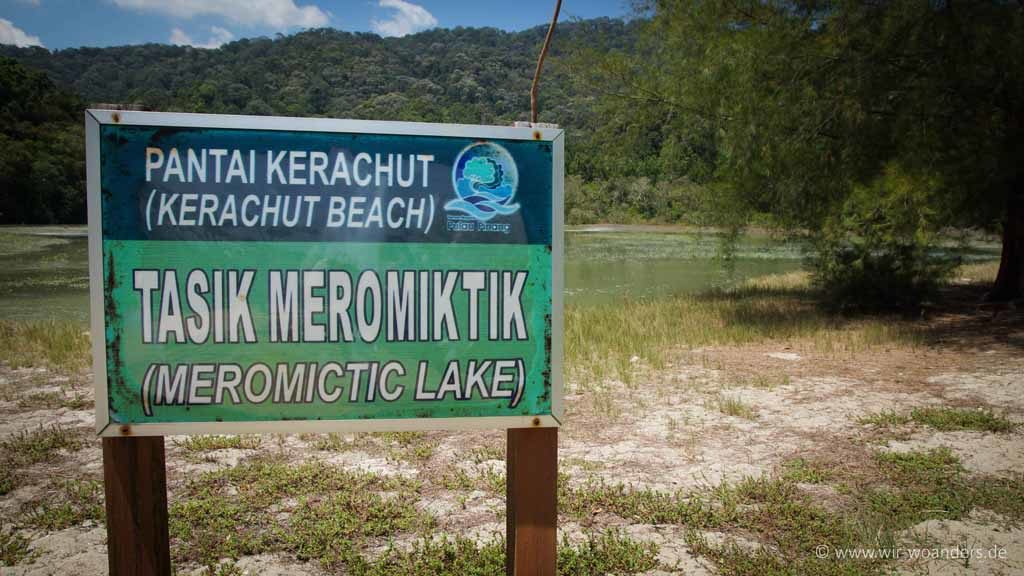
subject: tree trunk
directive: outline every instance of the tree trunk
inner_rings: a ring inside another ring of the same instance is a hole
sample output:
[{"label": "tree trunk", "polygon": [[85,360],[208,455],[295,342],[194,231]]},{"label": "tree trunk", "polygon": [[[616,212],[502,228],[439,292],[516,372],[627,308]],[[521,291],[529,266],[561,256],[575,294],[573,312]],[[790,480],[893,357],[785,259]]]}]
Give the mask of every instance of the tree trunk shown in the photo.
[{"label": "tree trunk", "polygon": [[1004,224],[1002,239],[1002,252],[999,270],[993,288],[986,296],[986,300],[993,301],[1002,301],[1022,298],[1024,285],[1024,183],[1019,175],[1014,181],[1008,195],[1006,217]]}]

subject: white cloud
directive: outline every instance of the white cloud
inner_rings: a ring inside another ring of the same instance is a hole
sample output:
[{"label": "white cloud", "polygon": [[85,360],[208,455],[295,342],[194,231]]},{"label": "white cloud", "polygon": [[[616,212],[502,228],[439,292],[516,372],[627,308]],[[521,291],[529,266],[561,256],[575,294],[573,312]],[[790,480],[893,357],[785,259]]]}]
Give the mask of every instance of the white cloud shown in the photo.
[{"label": "white cloud", "polygon": [[437,26],[438,21],[431,13],[421,6],[402,0],[379,0],[379,7],[395,9],[397,12],[388,20],[372,20],[371,25],[374,31],[383,36],[404,36],[411,33]]},{"label": "white cloud", "polygon": [[14,25],[11,21],[0,18],[0,44],[12,44],[19,47],[37,46],[44,47],[39,37],[30,35]]},{"label": "white cloud", "polygon": [[299,6],[292,0],[113,0],[115,4],[122,8],[161,13],[182,18],[206,15],[216,15],[238,24],[253,26],[264,26],[279,30],[283,30],[294,27],[315,27],[326,26],[330,17],[315,5]]},{"label": "white cloud", "polygon": [[211,35],[206,42],[199,42],[195,41],[186,33],[182,29],[178,28],[173,29],[169,40],[171,44],[192,46],[197,48],[214,49],[234,39],[234,35],[229,31],[223,28],[216,26],[210,27]]}]

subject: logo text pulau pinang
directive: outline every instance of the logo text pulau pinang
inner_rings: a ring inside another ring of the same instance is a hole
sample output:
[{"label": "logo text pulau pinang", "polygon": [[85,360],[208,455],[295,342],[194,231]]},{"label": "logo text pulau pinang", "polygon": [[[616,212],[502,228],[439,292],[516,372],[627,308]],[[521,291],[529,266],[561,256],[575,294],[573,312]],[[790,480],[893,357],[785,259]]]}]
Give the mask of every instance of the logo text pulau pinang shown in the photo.
[{"label": "logo text pulau pinang", "polygon": [[445,204],[446,211],[460,213],[455,215],[449,214],[447,218],[447,228],[452,231],[472,231],[509,233],[511,226],[507,223],[491,221],[498,216],[509,216],[519,211],[520,205],[513,202],[518,183],[518,170],[510,153],[500,145],[489,142],[477,142],[462,150],[453,165],[452,180],[457,197]]}]

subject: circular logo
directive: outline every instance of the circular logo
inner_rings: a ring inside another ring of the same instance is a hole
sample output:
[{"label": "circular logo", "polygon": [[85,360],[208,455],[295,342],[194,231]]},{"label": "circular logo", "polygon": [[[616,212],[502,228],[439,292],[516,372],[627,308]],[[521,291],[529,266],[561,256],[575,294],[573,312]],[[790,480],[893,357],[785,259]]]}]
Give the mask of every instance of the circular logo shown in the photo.
[{"label": "circular logo", "polygon": [[477,142],[463,149],[457,157],[453,167],[452,179],[457,198],[447,203],[445,208],[450,211],[459,211],[464,212],[480,220],[489,220],[497,215],[508,215],[516,212],[520,206],[512,202],[518,185],[518,173],[516,165],[510,153],[500,145],[489,142]]}]

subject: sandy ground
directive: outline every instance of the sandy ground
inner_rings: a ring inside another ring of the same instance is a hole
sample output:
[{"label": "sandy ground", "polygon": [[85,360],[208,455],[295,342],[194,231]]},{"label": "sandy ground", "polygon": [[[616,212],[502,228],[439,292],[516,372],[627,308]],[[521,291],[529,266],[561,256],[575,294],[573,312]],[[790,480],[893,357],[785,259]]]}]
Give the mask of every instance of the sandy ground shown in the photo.
[{"label": "sandy ground", "polygon": [[[665,370],[644,372],[632,384],[610,383],[599,392],[570,385],[566,400],[567,422],[560,435],[560,466],[575,480],[592,477],[660,490],[694,489],[771,473],[790,458],[843,453],[844,448],[880,442],[869,427],[858,419],[885,410],[904,412],[923,406],[984,407],[1024,424],[1024,348],[1011,338],[974,346],[944,346],[913,350],[874,350],[853,354],[820,353],[809,347],[747,346],[681,351]],[[347,469],[416,478],[430,477],[438,471],[460,469],[475,475],[486,469],[503,473],[503,460],[471,458],[467,446],[502,442],[501,432],[479,432],[471,434],[431,433],[437,447],[426,461],[397,461],[363,447],[343,452],[316,451],[302,436],[265,438],[260,448],[217,450],[196,460],[169,438],[168,453],[172,496],[183,479],[204,470],[235,465],[262,450],[282,451],[295,461],[317,458]],[[897,566],[905,574],[1024,574],[1024,530],[1003,518],[979,511],[960,521],[927,521],[904,533],[905,545],[919,548],[968,546],[1006,551],[1004,557],[965,562],[954,559],[904,559]],[[1008,475],[1024,473],[1024,426],[1011,433],[943,432],[911,426],[881,441],[878,450],[903,451],[948,446],[971,474]],[[0,569],[2,576],[106,574],[104,528],[88,523],[52,533],[26,531],[36,556],[30,564]],[[46,372],[0,368],[0,384],[15,394],[0,404],[0,438],[24,430],[57,423],[89,432],[93,418],[90,410],[19,410],[17,398],[46,386],[89,392],[89,377],[62,379]],[[504,531],[501,499],[481,489],[460,495],[437,486],[416,505],[438,517],[441,531],[484,539]],[[634,525],[614,517],[593,519],[596,526],[617,525],[634,538],[659,544],[662,567],[650,574],[716,574],[714,565],[690,552],[683,540],[684,526]],[[0,498],[0,519],[12,526],[25,503],[39,497],[47,477],[101,477],[101,456],[96,441],[86,447],[38,468],[40,483],[23,486]],[[268,555],[241,559],[238,565],[250,574],[287,575],[321,575],[317,565],[296,563],[293,559]],[[718,408],[723,398],[736,398],[753,409],[753,418],[726,415]],[[564,520],[559,531],[573,540],[581,539],[584,527]],[[708,533],[709,541],[722,541],[735,536]],[[197,567],[182,566],[179,573],[198,574]],[[758,543],[739,540],[738,545],[757,547]],[[751,375],[768,375],[752,384]]]}]

